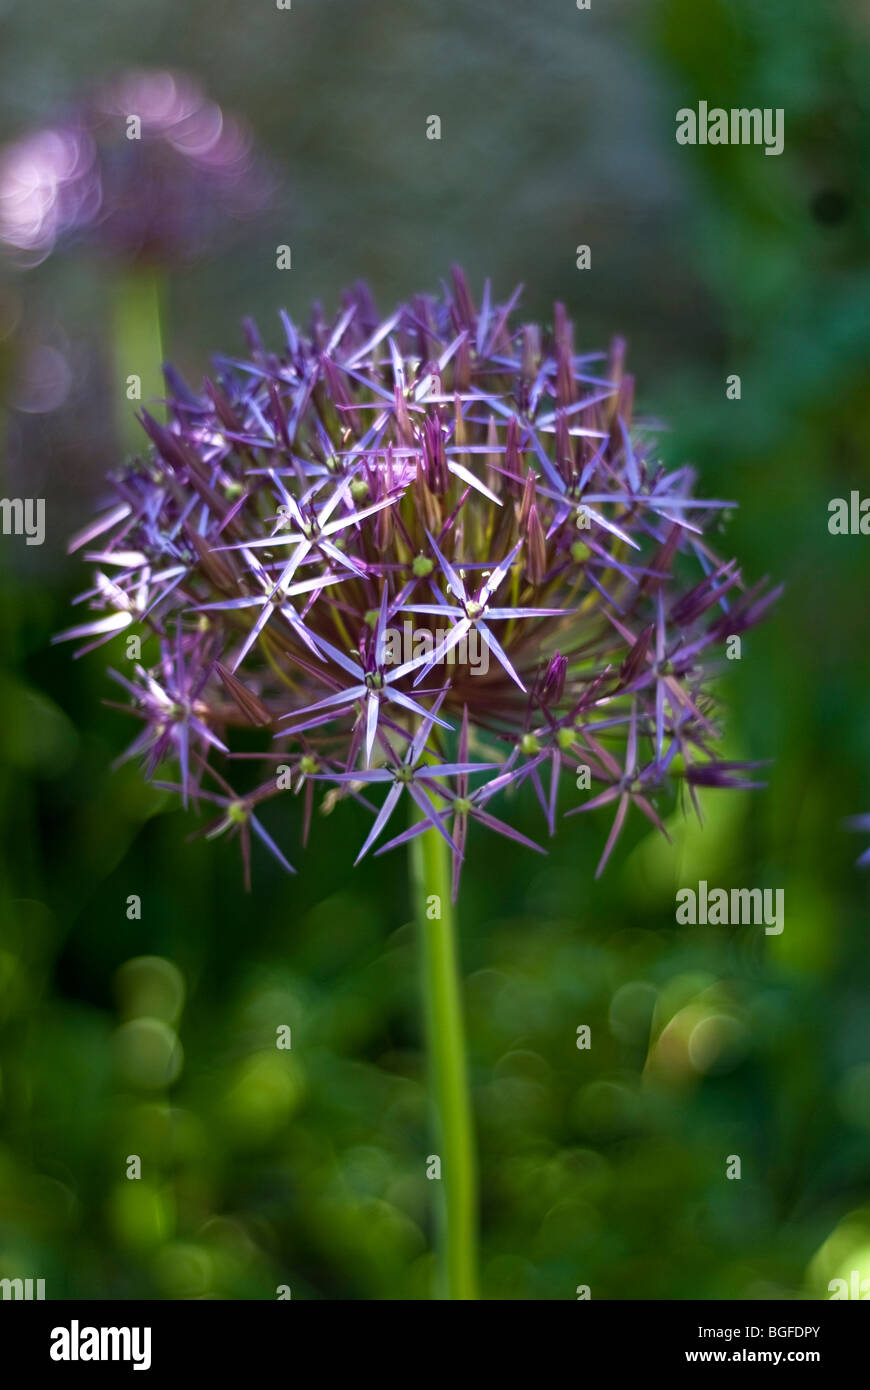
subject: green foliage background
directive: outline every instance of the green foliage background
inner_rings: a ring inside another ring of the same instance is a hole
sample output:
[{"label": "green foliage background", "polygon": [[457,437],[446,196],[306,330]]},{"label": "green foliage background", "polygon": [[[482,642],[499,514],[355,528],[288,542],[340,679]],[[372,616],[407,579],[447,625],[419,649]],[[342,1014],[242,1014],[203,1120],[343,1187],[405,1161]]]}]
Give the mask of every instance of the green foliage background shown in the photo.
[{"label": "green foliage background", "polygon": [[[549,321],[554,297],[567,301],[581,348],[604,347],[614,330],[627,335],[642,408],[670,421],[664,457],[698,463],[706,494],[740,501],[721,546],[788,587],[774,619],[750,634],[724,679],[731,756],[774,759],[766,792],[706,796],[706,827],[674,825],[674,848],[632,823],[602,881],[591,878],[608,826],[598,818],[568,821],[543,861],[473,832],[461,906],[462,949],[481,1170],[486,1296],[570,1300],[581,1282],[598,1298],[825,1298],[831,1277],[870,1272],[870,1048],[868,882],[853,864],[864,844],[841,821],[870,807],[867,538],[828,535],[828,499],[870,489],[870,275],[868,271],[868,31],[866,7],[809,0],[596,0],[582,13],[568,0],[295,1],[290,13],[230,0],[68,6],[0,3],[0,137],[41,121],[82,82],[127,65],[183,66],[251,122],[288,184],[272,223],[230,254],[177,276],[170,285],[170,356],[196,382],[216,350],[236,352],[244,313],[277,340],[279,307],[301,315],[314,297],[333,309],[343,284],[365,276],[385,311],[400,297],[436,286],[454,259],[504,297],[523,280],[523,315]],[[130,767],[110,770],[132,730],[107,708],[106,650],[77,661],[48,645],[88,572],[65,556],[65,538],[95,506],[103,470],[116,458],[103,266],[72,254],[0,280],[0,360],[8,495],[47,497],[49,537],[41,550],[2,540],[0,1071],[0,1277],[45,1277],[49,1298],[271,1298],[282,1284],[297,1298],[427,1298],[432,1273],[427,1111],[415,940],[402,855],[350,867],[364,828],[353,807],[316,820],[308,854],[299,851],[300,806],[288,800],[278,830],[302,872],[290,882],[259,856],[250,897],[229,847],[184,840],[192,825]],[[785,888],[786,931],[676,926],[674,889],[697,881]],[[785,108],[785,152],[675,145],[674,112],[698,102]],[[33,352],[50,342],[74,367],[66,398],[50,413],[22,409]],[[536,807],[521,796],[511,810],[523,832],[539,833]],[[293,246],[293,271],[275,270],[276,243]],[[423,138],[428,113],[443,118],[441,144]],[[742,401],[724,399],[727,373],[742,375]],[[592,271],[575,270],[576,244],[592,246]],[[273,1045],[279,1023],[293,1027],[292,1052]],[[143,1180],[125,1179],[126,1156],[142,1156]],[[142,895],[142,921],[125,918],[130,893]],[[729,1154],[742,1157],[741,1181],[724,1178]],[[592,1051],[574,1046],[581,1023],[592,1025]]]}]

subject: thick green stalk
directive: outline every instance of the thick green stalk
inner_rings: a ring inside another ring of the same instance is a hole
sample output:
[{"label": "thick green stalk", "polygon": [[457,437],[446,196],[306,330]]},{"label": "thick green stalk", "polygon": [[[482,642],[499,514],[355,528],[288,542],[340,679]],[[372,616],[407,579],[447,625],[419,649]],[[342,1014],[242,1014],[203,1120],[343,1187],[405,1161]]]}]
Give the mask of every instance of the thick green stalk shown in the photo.
[{"label": "thick green stalk", "polygon": [[473,1128],[461,1001],[454,913],[451,898],[450,850],[438,832],[430,827],[411,841],[411,870],[416,913],[421,938],[428,1062],[441,1172],[439,1187],[439,1297],[454,1300],[471,1300],[477,1298],[477,1196]]},{"label": "thick green stalk", "polygon": [[115,385],[119,431],[123,445],[132,451],[140,451],[146,439],[134,416],[144,407],[160,421],[164,418],[164,409],[155,402],[165,394],[162,366],[164,359],[162,325],[163,275],[148,267],[132,267],[121,273],[115,282],[113,294]]}]

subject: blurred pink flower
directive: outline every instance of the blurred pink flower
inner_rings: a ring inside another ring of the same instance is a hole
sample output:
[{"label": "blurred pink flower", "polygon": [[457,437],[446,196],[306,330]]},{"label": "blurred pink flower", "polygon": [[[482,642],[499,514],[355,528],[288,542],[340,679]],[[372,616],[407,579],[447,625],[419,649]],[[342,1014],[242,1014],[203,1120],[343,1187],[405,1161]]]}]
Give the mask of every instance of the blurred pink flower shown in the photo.
[{"label": "blurred pink flower", "polygon": [[231,225],[263,213],[275,192],[275,180],[255,151],[252,135],[186,76],[165,71],[127,72],[97,89],[65,118],[45,129],[29,133],[0,153],[0,240],[23,265],[39,264],[62,242],[81,240],[120,258],[170,264],[194,259],[221,242]]}]

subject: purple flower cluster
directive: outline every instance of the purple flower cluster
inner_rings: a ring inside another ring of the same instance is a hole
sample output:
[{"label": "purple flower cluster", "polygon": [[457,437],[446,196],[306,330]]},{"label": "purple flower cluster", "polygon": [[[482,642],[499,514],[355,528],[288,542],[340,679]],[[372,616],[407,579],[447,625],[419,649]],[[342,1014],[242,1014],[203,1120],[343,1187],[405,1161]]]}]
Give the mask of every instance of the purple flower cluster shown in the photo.
[{"label": "purple flower cluster", "polygon": [[[552,330],[510,322],[519,293],[495,306],[487,282],[478,308],[460,271],[439,298],[417,297],[381,321],[364,286],[350,291],[334,323],[317,308],[306,334],[282,314],[285,346],[272,353],[248,323],[249,360],[220,360],[198,395],[167,368],[169,424],[142,417],[152,447],[114,476],[114,504],[73,542],[98,569],[83,600],[102,615],[62,635],[86,639],[84,651],[123,632],[142,635],[143,659],[118,680],[143,728],[128,753],[141,754],[149,777],[166,761],[181,769],[172,788],[218,808],[206,834],[239,833],[248,871],[251,832],[290,868],[258,817],[261,804],[290,790],[304,794],[307,838],[315,792],[324,791],[324,810],[352,796],[374,816],[360,853],[390,849],[432,826],[452,848],[456,891],[470,820],[532,849],[541,849],[495,813],[509,792],[530,783],[552,835],[560,809],[569,816],[610,804],[616,812],[598,870],[607,862],[631,805],[664,831],[656,800],[669,786],[753,787],[752,766],[716,759],[717,707],[710,687],[719,648],[759,620],[777,594],[744,589],[737,564],[717,558],[704,533],[730,503],[692,496],[692,470],[667,471],[655,457],[655,428],[633,419],[633,387],[619,339],[606,354],[577,355],[564,306],[556,305]],[[255,757],[266,767],[252,791],[233,791],[227,771]],[[411,823],[386,840],[401,801]],[[393,639],[400,628],[413,642],[397,653]],[[271,742],[251,754],[252,729]],[[472,637],[486,663],[465,657]]]},{"label": "purple flower cluster", "polygon": [[164,71],[128,71],[105,85],[53,126],[30,133],[0,153],[0,242],[27,265],[41,262],[63,241],[82,239],[117,257],[169,265],[191,259],[225,234],[228,220],[248,218],[264,210],[272,192],[271,178],[254,154],[251,136],[185,76]]}]

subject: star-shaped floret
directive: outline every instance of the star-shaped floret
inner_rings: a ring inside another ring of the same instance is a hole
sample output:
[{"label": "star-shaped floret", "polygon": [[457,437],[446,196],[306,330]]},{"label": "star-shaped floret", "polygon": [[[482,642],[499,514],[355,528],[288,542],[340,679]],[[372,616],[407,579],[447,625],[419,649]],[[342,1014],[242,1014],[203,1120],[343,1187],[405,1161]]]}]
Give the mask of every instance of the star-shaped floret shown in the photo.
[{"label": "star-shaped floret", "polygon": [[474,593],[469,593],[462,577],[442,553],[428,529],[426,534],[447,582],[449,590],[458,601],[455,605],[443,600],[435,604],[402,604],[402,611],[448,617],[453,620],[453,625],[444,640],[430,653],[423,653],[407,665],[407,669],[421,667],[415,680],[415,685],[461,641],[474,628],[510,677],[523,692],[526,688],[503,648],[487,624],[493,620],[564,617],[570,610],[533,607],[506,607],[493,605],[491,600],[507,576],[522,546],[522,540],[518,541],[511,551],[492,571],[481,587]]}]

